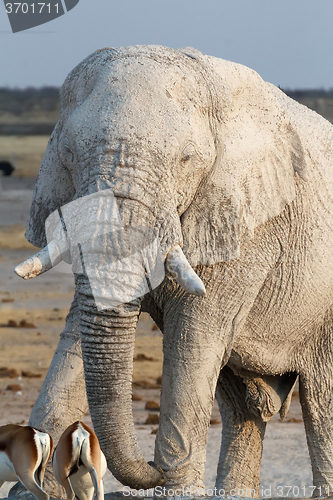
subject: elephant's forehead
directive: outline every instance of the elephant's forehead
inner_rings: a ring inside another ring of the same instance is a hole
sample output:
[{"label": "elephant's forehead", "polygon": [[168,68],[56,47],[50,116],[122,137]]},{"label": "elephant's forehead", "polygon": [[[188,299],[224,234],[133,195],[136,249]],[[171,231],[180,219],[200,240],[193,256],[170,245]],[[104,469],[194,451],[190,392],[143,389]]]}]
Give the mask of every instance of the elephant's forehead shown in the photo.
[{"label": "elephant's forehead", "polygon": [[109,145],[112,138],[117,147],[117,141],[126,142],[129,146],[133,145],[137,148],[139,144],[149,146],[158,143],[164,150],[164,146],[167,142],[169,150],[184,140],[191,140],[195,131],[204,129],[201,111],[194,105],[193,101],[179,98],[179,93],[176,98],[171,97],[171,85],[169,90],[165,87],[156,89],[150,84],[145,88],[137,86],[131,91],[133,82],[123,79],[118,79],[114,84],[98,86],[84,103],[75,110],[67,124],[66,130],[78,140],[84,138],[85,143],[89,137],[96,144],[106,141]]},{"label": "elephant's forehead", "polygon": [[98,68],[98,74],[93,88],[73,111],[63,130],[63,134],[73,140],[79,148],[95,148],[96,154],[103,154],[103,144],[108,155],[113,149],[116,153],[120,147],[124,154],[130,151],[140,154],[140,149],[161,155],[169,155],[178,150],[180,145],[192,140],[200,146],[197,135],[209,136],[208,121],[203,120],[205,113],[205,106],[209,106],[208,91],[202,77],[192,68],[187,71],[182,65],[168,64],[143,57],[137,58],[130,57],[117,60]]},{"label": "elephant's forehead", "polygon": [[93,99],[100,98],[105,102],[116,107],[136,107],[144,109],[155,107],[170,109],[180,104],[183,108],[187,105],[203,107],[207,101],[208,92],[200,73],[181,65],[170,65],[142,57],[138,59],[131,58],[118,60],[107,66],[102,68],[98,76],[95,87],[91,95]]},{"label": "elephant's forehead", "polygon": [[192,125],[194,120],[191,113],[181,113],[173,106],[164,106],[160,103],[152,102],[144,106],[142,102],[111,103],[104,99],[95,102],[95,110],[91,111],[88,101],[73,113],[66,127],[70,136],[77,141],[86,143],[89,138],[97,144],[105,143],[109,146],[112,142],[118,147],[121,142],[135,147],[152,145],[157,142],[163,144],[168,143],[170,147],[179,143],[187,136],[191,137],[193,129]]}]

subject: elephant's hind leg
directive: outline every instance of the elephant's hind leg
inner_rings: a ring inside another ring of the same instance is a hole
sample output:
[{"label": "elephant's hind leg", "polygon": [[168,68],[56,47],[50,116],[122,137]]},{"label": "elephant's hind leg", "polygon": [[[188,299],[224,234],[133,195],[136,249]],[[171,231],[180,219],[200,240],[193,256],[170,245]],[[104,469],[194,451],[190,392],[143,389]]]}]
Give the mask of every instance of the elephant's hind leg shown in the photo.
[{"label": "elephant's hind leg", "polygon": [[325,318],[324,324],[321,328],[321,338],[315,337],[315,348],[310,346],[311,351],[303,363],[304,367],[300,374],[300,398],[313,475],[313,485],[317,487],[312,496],[332,495],[333,489],[333,355],[332,351],[333,335],[333,311]]},{"label": "elephant's hind leg", "polygon": [[[332,398],[333,386],[329,390],[319,387],[318,380],[319,376],[316,381],[307,379],[300,377],[300,397],[307,440],[312,468],[313,480],[313,484],[316,488],[313,493],[313,496],[331,495],[333,491],[333,403]],[[314,396],[313,391],[317,392]]]},{"label": "elephant's hind leg", "polygon": [[219,406],[222,419],[222,442],[217,473],[216,490],[225,490],[225,494],[230,494],[231,490],[237,490],[233,494],[238,496],[259,497],[260,472],[262,453],[262,443],[264,436],[266,424],[259,415],[257,416],[250,413],[245,402],[246,387],[241,378],[235,375],[231,369],[226,366],[222,370],[219,377],[216,392],[216,396]]}]

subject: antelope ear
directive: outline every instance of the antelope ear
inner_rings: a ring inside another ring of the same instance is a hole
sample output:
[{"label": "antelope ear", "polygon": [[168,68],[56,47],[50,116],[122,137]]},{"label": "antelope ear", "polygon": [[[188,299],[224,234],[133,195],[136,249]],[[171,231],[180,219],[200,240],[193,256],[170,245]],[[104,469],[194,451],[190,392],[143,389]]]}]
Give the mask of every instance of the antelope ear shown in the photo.
[{"label": "antelope ear", "polygon": [[58,208],[72,200],[75,191],[70,174],[61,164],[58,152],[58,142],[61,129],[60,123],[58,122],[49,140],[48,145],[43,158],[38,176],[36,181],[30,213],[30,217],[25,235],[28,241],[37,247],[46,247],[47,241],[45,231],[45,222],[48,216]]},{"label": "antelope ear", "polygon": [[284,209],[296,196],[295,171],[305,180],[306,164],[309,160],[304,153],[301,141],[296,131],[290,109],[293,102],[278,89],[262,80],[258,74],[243,66],[200,54],[190,49],[182,49],[186,54],[197,60],[210,85],[213,102],[212,117],[212,124],[216,134],[217,154],[214,166],[209,176],[202,183],[191,204],[181,217],[184,245],[183,250],[191,265],[208,265],[238,257],[240,253],[240,246],[245,237],[253,237],[255,228],[281,213]]}]

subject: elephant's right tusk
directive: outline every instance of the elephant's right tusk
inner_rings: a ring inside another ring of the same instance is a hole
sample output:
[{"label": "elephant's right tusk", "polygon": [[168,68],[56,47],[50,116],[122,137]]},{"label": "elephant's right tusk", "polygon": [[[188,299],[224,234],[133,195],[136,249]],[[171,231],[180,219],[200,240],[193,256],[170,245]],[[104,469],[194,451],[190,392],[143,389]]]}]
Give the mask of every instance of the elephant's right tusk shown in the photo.
[{"label": "elephant's right tusk", "polygon": [[63,260],[62,253],[56,241],[57,240],[52,240],[49,244],[37,253],[27,259],[27,260],[16,266],[14,270],[17,275],[26,280],[36,277],[41,274],[47,271],[59,263]]},{"label": "elephant's right tusk", "polygon": [[187,260],[180,246],[176,245],[173,249],[169,251],[166,259],[166,263],[167,269],[185,291],[195,295],[202,296],[206,293],[205,287],[201,279],[197,275]]}]

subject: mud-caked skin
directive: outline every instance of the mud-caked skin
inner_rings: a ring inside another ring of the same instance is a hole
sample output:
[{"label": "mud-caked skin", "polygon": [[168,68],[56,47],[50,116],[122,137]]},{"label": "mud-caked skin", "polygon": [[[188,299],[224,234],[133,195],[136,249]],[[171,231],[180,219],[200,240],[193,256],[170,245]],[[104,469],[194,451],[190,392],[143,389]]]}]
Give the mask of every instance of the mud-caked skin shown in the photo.
[{"label": "mud-caked skin", "polygon": [[[286,414],[297,375],[315,486],[333,486],[332,356],[333,220],[333,127],[325,119],[294,101],[246,67],[208,56],[190,48],[178,50],[155,46],[140,46],[115,49],[104,49],[89,56],[70,73],[61,90],[61,115],[47,147],[35,189],[26,238],[37,247],[46,246],[45,221],[51,213],[74,200],[109,188],[115,196],[123,229],[143,225],[156,230],[164,260],[178,244],[207,291],[203,297],[187,293],[169,273],[161,284],[142,299],[98,310],[86,275],[76,274],[76,297],[47,380],[29,422],[57,436],[86,410],[78,334],[80,333],[87,394],[94,427],[109,468],[122,483],[139,489],[161,484],[171,488],[202,485],[206,438],[215,391],[219,402],[223,423],[223,436],[216,486],[226,489],[258,489],[265,422],[276,413]],[[156,440],[155,467],[145,463],[136,441],[131,406],[131,384],[135,331],[140,308],[150,313],[164,333],[164,358],[160,424]],[[105,252],[102,244],[97,269],[105,267]]]}]

